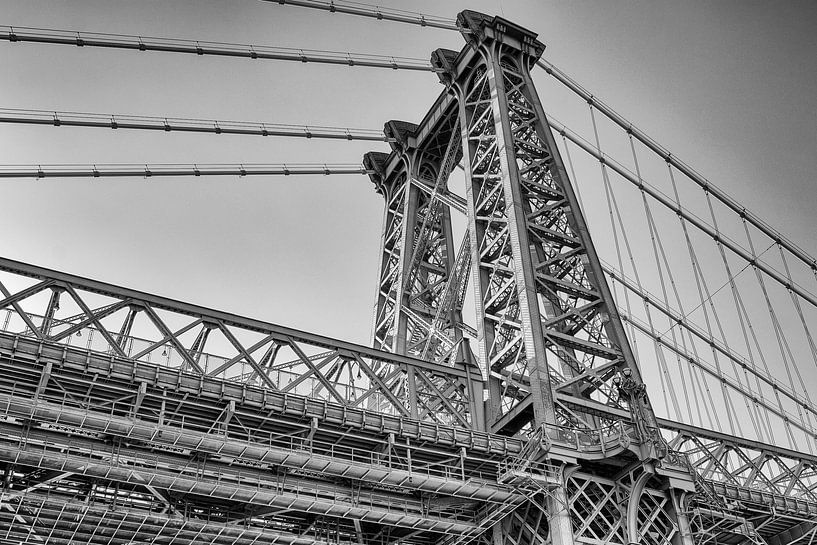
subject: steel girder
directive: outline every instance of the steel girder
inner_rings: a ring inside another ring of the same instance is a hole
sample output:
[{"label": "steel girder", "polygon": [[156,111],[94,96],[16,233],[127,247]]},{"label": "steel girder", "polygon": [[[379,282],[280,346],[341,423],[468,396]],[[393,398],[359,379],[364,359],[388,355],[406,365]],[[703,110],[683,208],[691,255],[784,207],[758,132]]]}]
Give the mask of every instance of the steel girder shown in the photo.
[{"label": "steel girder", "polygon": [[817,475],[817,457],[798,453],[714,433],[693,433],[690,429],[675,432],[670,442],[671,446],[686,455],[700,480],[699,491],[691,505],[690,511],[699,543],[725,543],[740,542],[738,536],[752,538],[750,542],[786,545],[813,543],[817,538]]},{"label": "steel girder", "polygon": [[462,365],[442,366],[397,354],[390,356],[375,350],[259,321],[245,318],[0,258],[0,292],[0,328],[43,341],[104,352],[119,358],[152,363],[205,377],[215,377],[281,394],[296,394],[331,402],[352,409],[371,409],[383,414],[411,416],[421,420],[470,428],[475,396],[481,396],[481,386],[471,378],[471,370]]},{"label": "steel girder", "polygon": [[[600,536],[614,544],[621,538],[625,501],[645,474],[635,512],[644,542],[680,535],[683,527],[667,518],[678,501],[658,484],[669,468],[666,459],[654,474],[637,461],[637,432],[626,424],[627,410],[611,411],[622,423],[614,430],[582,431],[553,426],[542,437],[558,474],[557,480],[531,469],[520,470],[512,483],[504,476],[510,459],[526,465],[531,442],[375,411],[253,385],[167,365],[146,362],[38,336],[19,318],[19,331],[0,333],[0,462],[4,485],[0,511],[6,534],[0,538],[17,541],[66,543],[79,539],[92,543],[136,543],[162,537],[169,543],[193,540],[209,543],[264,543],[363,542],[452,543],[498,538],[512,543],[548,542],[555,515],[563,514],[578,542],[593,542]],[[757,484],[772,481],[784,491],[809,488],[791,482],[792,473],[810,484],[809,457],[794,463],[795,454],[772,446],[758,462],[762,468],[787,467],[747,480],[745,468],[734,467],[742,487],[729,486],[716,472],[701,480],[709,490],[719,490],[740,504],[724,508],[701,493],[685,509],[702,544],[750,529],[769,544],[805,544],[812,537],[809,518],[817,509],[810,497],[774,496],[774,510],[762,505],[772,494],[763,494]],[[44,310],[24,314],[39,331],[55,338],[61,326],[60,299],[35,284],[18,290],[16,300],[29,309],[38,301]],[[686,446],[727,444],[756,455],[757,445],[687,426],[661,421],[664,430],[680,429]],[[128,312],[122,325],[126,330],[136,319]],[[374,360],[389,359],[389,354],[367,352]],[[631,467],[619,467],[622,456],[630,458]],[[6,330],[17,327],[11,317],[3,324]],[[582,464],[556,464],[571,457]],[[84,280],[83,287],[103,286]]]},{"label": "steel girder", "polygon": [[0,334],[0,466],[4,472],[0,519],[10,521],[4,538],[69,543],[72,539],[93,542],[130,543],[159,538],[174,543],[191,539],[212,543],[309,543],[313,542],[390,543],[398,539],[411,543],[432,543],[445,535],[477,528],[476,511],[521,501],[518,494],[495,480],[500,460],[522,449],[521,441],[361,410],[293,394],[280,394],[212,377],[156,366],[20,335]]}]

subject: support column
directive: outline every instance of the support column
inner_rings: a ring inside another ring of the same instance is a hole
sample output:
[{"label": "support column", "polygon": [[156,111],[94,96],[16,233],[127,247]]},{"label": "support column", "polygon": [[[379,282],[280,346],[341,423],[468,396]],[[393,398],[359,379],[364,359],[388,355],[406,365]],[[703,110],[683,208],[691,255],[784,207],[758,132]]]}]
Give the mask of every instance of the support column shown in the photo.
[{"label": "support column", "polygon": [[371,175],[378,191],[386,197],[386,209],[381,247],[381,263],[377,299],[375,310],[373,344],[377,348],[441,363],[457,361],[462,334],[454,326],[461,321],[461,313],[450,293],[458,293],[448,282],[456,265],[450,211],[440,198],[447,192],[447,179],[461,156],[459,138],[451,136],[458,117],[449,113],[441,122],[434,133],[426,135],[422,143],[416,141],[417,126],[407,122],[389,121],[383,129],[395,152],[389,157],[373,153],[366,154],[364,161],[375,173]]},{"label": "support column", "polygon": [[[603,405],[627,409],[627,400],[621,399],[613,379],[621,369],[629,369],[636,381],[641,377],[575,195],[528,70],[545,50],[534,33],[498,17],[491,18],[477,12],[463,11],[457,20],[470,47],[459,54],[439,49],[431,58],[443,81],[455,92],[459,101],[467,185],[469,225],[478,318],[479,350],[485,377],[491,382],[488,418],[493,432],[511,434],[547,423],[592,428],[617,422],[617,417],[603,418],[583,407],[588,399]],[[557,395],[580,398],[567,412],[554,401]]]},{"label": "support column", "polygon": [[[543,452],[530,460],[571,467],[576,474],[549,488],[545,497],[521,506],[487,534],[495,543],[534,544],[549,539],[553,545],[566,545],[602,538],[611,543],[628,543],[648,534],[664,536],[650,545],[676,540],[685,526],[668,500],[675,491],[659,460],[668,450],[655,425],[655,416],[642,388],[632,396],[625,385],[642,385],[641,376],[580,208],[529,72],[545,49],[534,33],[501,18],[464,10],[456,20],[469,46],[460,53],[437,49],[431,59],[443,83],[455,93],[459,107],[464,162],[480,362],[489,387],[486,414],[488,430],[502,435],[527,434],[533,440],[544,435],[561,444],[558,453]],[[599,428],[616,425],[627,439],[607,452],[604,466],[584,454],[584,442],[606,438]],[[628,418],[607,407],[627,410]],[[545,526],[536,521],[541,514],[548,520]],[[521,493],[531,493],[520,484]]]},{"label": "support column", "polygon": [[364,155],[364,166],[374,172],[369,175],[377,190],[385,199],[385,207],[380,250],[380,265],[378,273],[377,288],[373,320],[373,346],[378,349],[399,354],[400,307],[402,300],[400,293],[401,274],[404,268],[405,252],[407,233],[405,227],[405,217],[408,200],[407,193],[410,187],[408,183],[408,166],[403,162],[392,172],[385,171],[388,154],[371,152]]}]

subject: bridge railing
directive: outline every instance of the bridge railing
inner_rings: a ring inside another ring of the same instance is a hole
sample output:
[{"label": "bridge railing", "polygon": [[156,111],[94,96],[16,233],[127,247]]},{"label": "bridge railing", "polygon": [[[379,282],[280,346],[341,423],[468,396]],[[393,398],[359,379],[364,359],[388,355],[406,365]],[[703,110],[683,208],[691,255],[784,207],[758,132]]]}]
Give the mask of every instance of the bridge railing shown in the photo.
[{"label": "bridge railing", "polygon": [[620,446],[628,446],[635,437],[632,425],[622,420],[609,425],[598,428],[582,428],[573,426],[545,425],[548,440],[554,443],[574,449],[579,452],[591,453],[612,451]]},{"label": "bridge railing", "polygon": [[[9,393],[0,393],[0,435],[11,425],[20,425],[33,420],[40,421],[42,429],[64,433],[70,429],[70,436],[95,438],[101,435],[110,438],[116,437],[125,443],[148,446],[153,453],[175,454],[195,451],[235,459],[238,466],[246,468],[268,468],[281,464],[306,469],[314,466],[326,470],[329,463],[340,464],[347,473],[356,466],[365,474],[378,470],[399,481],[400,477],[417,480],[430,478],[467,483],[479,486],[496,483],[498,473],[506,462],[482,460],[478,467],[466,463],[466,457],[456,459],[425,451],[423,447],[401,444],[378,450],[371,447],[359,447],[257,427],[250,431],[240,422],[249,422],[253,415],[237,411],[233,423],[189,415],[169,415],[158,424],[157,415],[144,411],[134,417],[132,401],[118,401],[80,409],[72,395],[66,394],[61,398],[49,396],[48,400],[32,400],[27,391],[16,391],[13,387]],[[32,439],[29,429],[10,433],[22,445]],[[102,448],[110,457],[113,443],[108,442]],[[185,457],[188,466],[196,466],[196,461]],[[60,443],[64,448],[71,443],[62,438]]]},{"label": "bridge railing", "polygon": [[[57,471],[102,478],[113,477],[135,484],[173,490],[212,491],[212,497],[232,500],[232,495],[243,496],[261,494],[271,498],[283,494],[299,499],[319,503],[348,504],[369,509],[417,516],[423,513],[424,507],[422,500],[414,500],[374,488],[355,490],[354,495],[343,497],[336,494],[337,490],[332,484],[281,476],[268,468],[221,464],[202,464],[200,460],[179,458],[162,453],[137,451],[122,447],[118,448],[79,438],[52,440],[48,434],[40,431],[30,431],[32,443],[22,450],[9,443],[0,444],[0,460],[47,468]],[[473,506],[454,506],[446,510],[446,519],[469,523],[474,517]]]},{"label": "bridge railing", "polygon": [[461,365],[443,366],[273,324],[51,270],[0,258],[0,330],[56,344],[77,347],[114,357],[177,369],[185,372],[308,397],[351,408],[363,409],[450,426],[470,428],[475,421],[476,402],[483,396],[479,371]]}]

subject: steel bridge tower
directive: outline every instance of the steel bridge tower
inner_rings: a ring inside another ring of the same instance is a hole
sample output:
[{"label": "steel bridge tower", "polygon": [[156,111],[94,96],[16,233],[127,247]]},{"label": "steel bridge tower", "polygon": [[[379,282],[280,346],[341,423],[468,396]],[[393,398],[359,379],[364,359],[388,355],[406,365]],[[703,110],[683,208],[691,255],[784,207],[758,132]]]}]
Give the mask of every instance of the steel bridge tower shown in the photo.
[{"label": "steel bridge tower", "polygon": [[[497,544],[603,542],[692,544],[692,534],[685,514],[687,494],[695,489],[691,474],[663,440],[581,210],[529,72],[545,49],[536,34],[505,19],[463,10],[456,19],[467,45],[460,52],[437,49],[431,59],[446,89],[419,126],[399,121],[387,122],[384,133],[394,141],[392,155],[369,153],[364,162],[377,173],[371,177],[386,203],[374,333],[374,347],[431,360],[469,366],[478,361],[486,386],[483,420],[477,424],[492,433],[512,436],[523,432],[531,438],[525,461],[508,468],[504,479],[527,491],[528,501],[503,518],[505,513],[489,513],[483,541]],[[462,310],[469,262],[477,316],[477,359],[463,340]],[[461,160],[465,169],[467,202],[453,203],[447,189],[448,177]],[[454,254],[450,209],[458,207],[467,215],[467,234],[459,256]],[[553,440],[574,446],[554,448]]]},{"label": "steel bridge tower", "polygon": [[[802,282],[817,280],[817,260],[712,184],[540,56],[545,48],[534,33],[500,17],[464,10],[455,21],[339,0],[298,0],[297,6],[459,31],[467,43],[460,52],[437,48],[427,61],[255,46],[15,27],[0,28],[1,40],[123,49],[434,71],[445,88],[419,123],[389,120],[384,131],[392,153],[367,153],[362,165],[64,165],[0,166],[0,177],[369,175],[385,203],[371,347],[353,343],[0,257],[0,544],[400,545],[812,545],[817,542],[817,408],[797,365],[817,352],[809,324],[817,320],[817,297]],[[312,138],[381,141],[378,131],[169,118],[3,109],[0,123]],[[568,140],[601,165],[641,194],[645,223],[618,220],[635,278],[623,267],[613,214],[616,199],[607,197],[619,268],[601,260],[609,248],[595,245],[560,151],[572,169]],[[589,105],[597,146],[546,115],[531,76],[536,64]],[[604,115],[629,139],[635,173],[602,151],[594,111]],[[664,241],[688,246],[689,273],[667,258],[649,204],[655,200],[681,230]],[[667,168],[674,200],[641,176],[634,139]],[[643,226],[652,238],[656,283],[639,281],[653,269],[636,264],[627,237]],[[673,174],[685,177],[711,215],[711,224],[681,201]],[[670,386],[666,413],[654,411],[644,382],[656,376]],[[772,374],[760,346],[776,341],[781,352],[774,371],[786,370],[789,385]],[[697,290],[696,308],[667,296],[667,283]],[[615,302],[611,288],[624,288],[643,301],[644,313]],[[732,318],[747,352],[733,349],[720,325]],[[700,261],[721,258],[709,272],[722,287],[710,291]],[[688,419],[675,397],[672,380],[681,382]],[[655,360],[643,350],[642,337],[655,345]],[[745,232],[746,244],[728,236],[737,227]],[[455,191],[462,167],[465,197]],[[718,317],[725,300],[736,312]],[[722,410],[730,421],[726,430],[717,418]],[[779,264],[764,253],[779,250]],[[660,283],[663,300],[650,292]],[[741,295],[741,285],[759,293]]]}]

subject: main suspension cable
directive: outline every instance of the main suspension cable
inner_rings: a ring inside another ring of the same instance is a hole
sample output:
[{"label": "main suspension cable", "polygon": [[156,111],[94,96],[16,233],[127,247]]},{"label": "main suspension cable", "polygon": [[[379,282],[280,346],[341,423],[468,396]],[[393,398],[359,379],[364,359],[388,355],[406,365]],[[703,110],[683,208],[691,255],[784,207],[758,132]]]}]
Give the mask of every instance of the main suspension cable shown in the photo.
[{"label": "main suspension cable", "polygon": [[359,164],[322,164],[314,163],[270,164],[249,163],[229,164],[96,164],[88,165],[66,164],[18,165],[0,165],[0,178],[62,178],[137,177],[148,178],[152,177],[249,176],[359,174],[368,174],[372,172]]},{"label": "main suspension cable", "polygon": [[[677,158],[669,151],[606,104],[598,99],[585,88],[552,63],[541,58],[536,64],[580,97],[594,105],[599,111],[702,188],[707,190],[717,199],[761,231],[811,268],[817,277],[817,260],[778,231],[741,205],[733,198],[713,184],[687,164]],[[304,7],[387,20],[452,30],[461,30],[454,19],[395,9],[385,9],[375,5],[345,0],[261,0],[267,2]]]},{"label": "main suspension cable", "polygon": [[743,260],[752,264],[787,289],[790,289],[813,306],[817,307],[817,295],[808,291],[797,283],[790,283],[784,275],[763,262],[757,260],[745,249],[730,239],[715,232],[713,228],[705,222],[685,209],[677,206],[670,198],[658,190],[638,179],[634,174],[610,157],[600,155],[594,147],[575,133],[551,117],[548,120],[549,125],[554,131],[566,136],[568,140],[597,160],[604,160],[606,165],[623,179],[643,189],[647,194],[686,221],[714,240],[718,239],[728,249]]},{"label": "main suspension cable", "polygon": [[677,158],[669,151],[610,107],[596,97],[585,88],[547,60],[540,59],[536,64],[581,98],[590,103],[610,120],[633,136],[648,148],[700,187],[708,192],[722,203],[774,241],[778,241],[787,250],[817,273],[817,259],[788,239],[781,233],[744,207],[733,198],[713,184],[690,166]]},{"label": "main suspension cable", "polygon": [[122,49],[184,53],[200,55],[239,57],[255,59],[280,60],[354,66],[360,66],[423,71],[436,71],[428,60],[406,57],[292,48],[258,45],[229,43],[117,34],[25,27],[0,26],[0,40],[6,40],[13,43],[24,42]]},{"label": "main suspension cable", "polygon": [[380,20],[385,20],[450,30],[459,30],[454,19],[393,8],[385,8],[375,5],[345,0],[261,0],[267,2],[300,7],[312,8],[327,11],[373,18]]},{"label": "main suspension cable", "polygon": [[173,117],[163,117],[75,112],[0,108],[0,123],[4,123],[120,129],[156,130],[168,132],[194,132],[218,134],[277,136],[345,140],[389,141],[380,130],[368,129],[357,129],[337,127],[220,120]]}]

